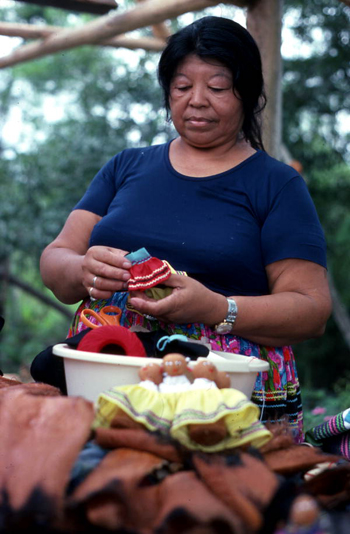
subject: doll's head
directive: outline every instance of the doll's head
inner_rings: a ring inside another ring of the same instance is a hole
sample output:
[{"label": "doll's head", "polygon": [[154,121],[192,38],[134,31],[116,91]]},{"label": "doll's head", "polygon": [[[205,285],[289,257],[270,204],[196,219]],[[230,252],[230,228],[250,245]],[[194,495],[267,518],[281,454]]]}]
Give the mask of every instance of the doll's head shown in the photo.
[{"label": "doll's head", "polygon": [[192,370],[194,379],[199,378],[205,378],[209,380],[216,381],[217,375],[218,375],[218,371],[216,367],[212,362],[206,360],[202,360],[198,362],[197,362],[193,368]]},{"label": "doll's head", "polygon": [[231,386],[231,380],[229,374],[225,371],[218,371],[217,376],[217,377],[215,380],[216,384],[219,389],[230,388]]},{"label": "doll's head", "polygon": [[163,376],[162,375],[162,370],[161,366],[156,363],[150,363],[146,365],[142,367],[141,367],[138,373],[141,381],[148,380],[152,381],[153,382],[157,385],[159,385],[162,381]]},{"label": "doll's head", "polygon": [[186,374],[187,370],[187,365],[186,358],[182,355],[178,353],[170,353],[163,357],[163,371],[169,376],[180,376]]}]

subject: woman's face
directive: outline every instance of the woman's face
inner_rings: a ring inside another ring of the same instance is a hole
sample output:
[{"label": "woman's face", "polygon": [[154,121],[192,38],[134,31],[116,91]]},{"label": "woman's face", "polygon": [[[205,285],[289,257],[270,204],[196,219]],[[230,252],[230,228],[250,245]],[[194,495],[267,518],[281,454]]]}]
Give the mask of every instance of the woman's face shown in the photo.
[{"label": "woman's face", "polygon": [[232,74],[228,68],[216,60],[204,61],[195,55],[188,55],[179,65],[170,86],[170,106],[173,123],[183,140],[192,145],[201,148],[211,148],[228,144],[235,144],[244,120],[242,103],[233,91]]}]

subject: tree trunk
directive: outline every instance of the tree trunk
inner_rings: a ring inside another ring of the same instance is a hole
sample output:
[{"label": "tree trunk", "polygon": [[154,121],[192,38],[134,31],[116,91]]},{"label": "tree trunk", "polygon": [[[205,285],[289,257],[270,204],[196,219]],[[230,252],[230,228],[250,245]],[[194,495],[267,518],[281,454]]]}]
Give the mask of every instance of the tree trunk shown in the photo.
[{"label": "tree trunk", "polygon": [[264,111],[263,118],[263,140],[266,151],[273,157],[280,159],[282,113],[282,97],[281,80],[282,74],[281,45],[281,38],[283,7],[283,0],[257,0],[252,6],[248,7],[247,16],[247,28],[255,39],[261,52],[266,93],[267,97],[267,105]]},{"label": "tree trunk", "polygon": [[4,256],[0,258],[0,316],[5,318],[5,312],[7,296],[9,282],[9,278],[10,274],[9,273],[10,269],[9,264],[9,260],[8,256]]},{"label": "tree trunk", "polygon": [[342,302],[339,294],[335,286],[332,274],[328,271],[328,280],[332,299],[333,309],[333,317],[338,327],[349,350],[350,350],[350,318],[345,306]]}]

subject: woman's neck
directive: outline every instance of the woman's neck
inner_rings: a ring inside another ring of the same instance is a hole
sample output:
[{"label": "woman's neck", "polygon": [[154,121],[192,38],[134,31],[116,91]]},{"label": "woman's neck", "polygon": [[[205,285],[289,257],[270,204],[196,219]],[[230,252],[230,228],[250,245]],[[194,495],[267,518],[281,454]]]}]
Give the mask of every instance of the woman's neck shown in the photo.
[{"label": "woman's neck", "polygon": [[233,145],[228,145],[211,148],[206,148],[196,147],[189,144],[180,137],[170,143],[169,154],[170,162],[174,169],[181,174],[193,177],[204,177],[219,174],[235,167],[253,155],[256,151],[244,140],[239,140]]}]

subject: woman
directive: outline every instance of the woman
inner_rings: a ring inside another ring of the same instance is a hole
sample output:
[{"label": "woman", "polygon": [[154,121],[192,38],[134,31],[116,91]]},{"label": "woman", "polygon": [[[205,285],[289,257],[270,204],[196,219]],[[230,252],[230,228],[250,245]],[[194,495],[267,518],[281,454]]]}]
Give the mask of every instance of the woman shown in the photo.
[{"label": "woman", "polygon": [[[82,299],[70,333],[75,334],[82,328],[79,319],[81,309],[88,306],[98,309],[107,303],[123,308],[121,324],[128,327],[140,325],[150,330],[161,328],[172,334],[180,333],[192,338],[209,340],[213,349],[256,356],[270,361],[270,372],[258,377],[252,399],[263,409],[262,420],[287,418],[297,443],[303,439],[300,393],[291,344],[322,335],[331,309],[331,304],[326,275],[326,257],[324,237],[314,206],[303,180],[295,170],[269,157],[263,150],[258,116],[264,104],[262,69],[258,48],[249,33],[235,22],[219,17],[204,17],[172,36],[160,59],[158,72],[167,108],[179,136],[164,145],[126,150],[112,158],[95,177],[88,190],[69,216],[63,230],[41,255],[41,271],[44,282],[62,302],[72,304]],[[152,256],[167,260],[177,271],[185,271],[188,276],[173,274],[165,284],[173,289],[170,295],[160,300],[153,300],[141,292],[130,293],[130,302],[135,311],[126,308],[127,290],[131,264],[124,255],[145,246]]]}]

